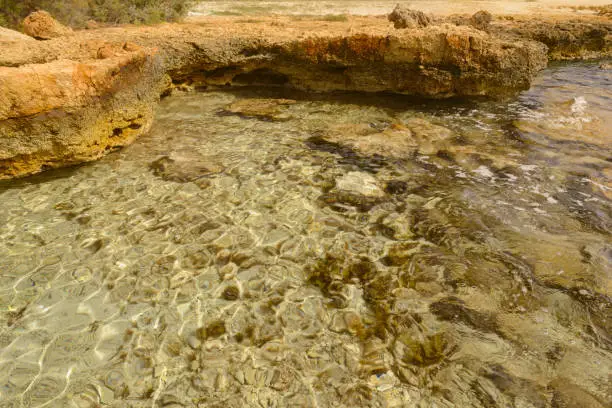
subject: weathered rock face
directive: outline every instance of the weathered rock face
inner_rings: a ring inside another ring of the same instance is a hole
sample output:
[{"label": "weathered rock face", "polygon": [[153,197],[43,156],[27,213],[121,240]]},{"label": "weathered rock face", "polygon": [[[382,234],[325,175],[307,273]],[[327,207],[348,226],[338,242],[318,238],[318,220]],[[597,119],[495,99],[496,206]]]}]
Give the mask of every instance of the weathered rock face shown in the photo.
[{"label": "weathered rock face", "polygon": [[72,29],[63,25],[56,20],[46,11],[36,11],[26,17],[23,22],[23,29],[26,34],[34,38],[42,40],[47,40],[72,34]]},{"label": "weathered rock face", "polygon": [[118,47],[117,55],[107,59],[80,62],[59,60],[45,64],[16,67],[0,67],[0,150],[0,179],[31,174],[47,169],[79,163],[96,159],[107,152],[131,142],[139,135],[147,131],[152,123],[154,102],[159,96],[162,74],[159,61],[154,54],[144,50],[128,52]]},{"label": "weathered rock face", "polygon": [[432,22],[431,18],[421,11],[408,9],[398,4],[388,17],[389,21],[393,22],[396,29],[402,29],[421,28],[429,26]]},{"label": "weathered rock face", "polygon": [[355,34],[350,36],[314,37],[278,43],[265,43],[243,48],[242,53],[247,53],[249,57],[240,56],[230,64],[211,54],[193,56],[189,59],[206,59],[197,66],[208,66],[207,70],[186,71],[184,67],[170,75],[177,80],[185,80],[201,87],[235,85],[270,85],[290,87],[307,91],[326,92],[335,91],[387,92],[424,96],[430,98],[444,98],[456,96],[501,96],[528,88],[532,78],[546,65],[546,47],[534,42],[504,42],[467,27],[433,26],[425,29],[401,31],[394,35]]}]

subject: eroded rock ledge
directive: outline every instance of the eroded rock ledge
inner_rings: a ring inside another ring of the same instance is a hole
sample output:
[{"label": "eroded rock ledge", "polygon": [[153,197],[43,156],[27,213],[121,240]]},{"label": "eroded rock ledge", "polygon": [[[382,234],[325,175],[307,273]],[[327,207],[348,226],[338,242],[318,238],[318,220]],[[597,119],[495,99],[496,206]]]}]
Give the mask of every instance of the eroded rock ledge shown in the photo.
[{"label": "eroded rock ledge", "polygon": [[37,41],[5,29],[0,33],[0,178],[24,176],[47,169],[93,160],[114,149],[128,144],[150,128],[155,104],[160,95],[177,86],[200,87],[249,85],[282,86],[317,92],[339,91],[390,92],[435,98],[508,95],[527,88],[538,71],[545,67],[549,56],[566,58],[609,55],[611,26],[606,20],[560,24],[500,21],[485,31],[461,24],[461,19],[451,18],[424,28],[397,30],[383,17],[351,17],[347,22],[327,22],[315,19],[303,20],[276,17],[253,21],[236,18],[209,18],[190,24],[110,28],[83,31],[46,41]]}]

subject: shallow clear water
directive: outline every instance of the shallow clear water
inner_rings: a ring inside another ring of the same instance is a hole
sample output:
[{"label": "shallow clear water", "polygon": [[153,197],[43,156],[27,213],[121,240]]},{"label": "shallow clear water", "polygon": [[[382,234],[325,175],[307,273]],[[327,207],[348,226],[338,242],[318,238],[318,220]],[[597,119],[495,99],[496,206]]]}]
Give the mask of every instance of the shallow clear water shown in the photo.
[{"label": "shallow clear water", "polygon": [[[131,146],[94,163],[0,184],[0,406],[150,407],[155,406],[300,406],[545,407],[578,402],[604,406],[610,401],[612,260],[611,231],[612,72],[585,65],[559,65],[545,71],[530,91],[511,101],[431,102],[381,95],[306,95],[260,90],[177,94],[161,101],[154,130]],[[407,148],[378,142],[410,133],[418,143]],[[278,97],[293,98],[295,102],[261,100]]]}]

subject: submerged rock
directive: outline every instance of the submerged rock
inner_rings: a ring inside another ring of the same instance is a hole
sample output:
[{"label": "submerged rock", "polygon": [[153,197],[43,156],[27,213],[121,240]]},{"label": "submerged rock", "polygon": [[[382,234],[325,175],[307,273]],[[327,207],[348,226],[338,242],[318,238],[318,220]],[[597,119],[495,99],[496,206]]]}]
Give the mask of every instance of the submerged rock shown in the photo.
[{"label": "submerged rock", "polygon": [[150,168],[153,174],[165,180],[184,183],[194,181],[202,177],[222,172],[225,168],[219,163],[213,159],[201,156],[197,154],[188,152],[182,152],[161,157],[150,164]]},{"label": "submerged rock", "polygon": [[254,118],[271,121],[285,121],[291,119],[291,115],[287,114],[287,108],[297,102],[295,100],[283,99],[241,99],[230,104],[221,112],[224,114],[234,114],[248,118]]},{"label": "submerged rock", "polygon": [[48,40],[72,34],[73,33],[72,29],[63,25],[56,20],[47,12],[40,10],[32,13],[25,18],[23,22],[23,29],[26,34],[34,38],[41,40]]},{"label": "submerged rock", "polygon": [[476,29],[484,31],[488,31],[490,27],[490,23],[492,22],[493,18],[492,14],[485,10],[481,10],[474,14],[470,19],[470,25]]},{"label": "submerged rock", "polygon": [[373,176],[367,173],[359,172],[350,172],[336,180],[336,188],[339,190],[362,195],[368,197],[383,197],[385,194],[378,182]]},{"label": "submerged rock", "polygon": [[429,26],[432,22],[431,18],[421,11],[409,9],[398,4],[388,17],[389,21],[393,22],[396,29],[402,29],[421,28]]},{"label": "submerged rock", "polygon": [[367,124],[351,125],[344,124],[332,126],[323,138],[327,141],[340,144],[366,155],[377,155],[398,158],[405,158],[416,153],[423,154],[434,154],[447,147],[447,142],[453,135],[451,130],[434,124],[425,119],[417,118],[412,118],[403,123],[396,123],[381,131]]}]

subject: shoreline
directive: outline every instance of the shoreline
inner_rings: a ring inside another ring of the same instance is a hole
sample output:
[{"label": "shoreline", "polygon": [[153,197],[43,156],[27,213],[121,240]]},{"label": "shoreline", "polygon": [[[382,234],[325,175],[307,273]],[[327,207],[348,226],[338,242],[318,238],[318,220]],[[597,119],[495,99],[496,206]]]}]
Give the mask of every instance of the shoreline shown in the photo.
[{"label": "shoreline", "polygon": [[453,97],[504,97],[528,88],[538,72],[545,68],[548,61],[603,58],[612,56],[612,22],[608,17],[568,15],[564,17],[497,16],[490,28],[484,31],[469,26],[468,16],[434,17],[431,25],[425,28],[398,30],[383,16],[348,16],[344,19],[334,19],[324,16],[259,16],[255,19],[238,16],[189,18],[186,23],[151,26],[120,26],[78,31],[73,34],[46,41],[39,41],[8,31],[0,31],[0,139],[5,142],[0,149],[0,179],[26,176],[50,169],[91,161],[132,142],[150,128],[154,118],[154,108],[161,95],[167,95],[177,88],[183,90],[246,85],[285,87],[307,92],[387,92],[437,99]]}]

